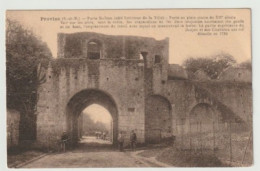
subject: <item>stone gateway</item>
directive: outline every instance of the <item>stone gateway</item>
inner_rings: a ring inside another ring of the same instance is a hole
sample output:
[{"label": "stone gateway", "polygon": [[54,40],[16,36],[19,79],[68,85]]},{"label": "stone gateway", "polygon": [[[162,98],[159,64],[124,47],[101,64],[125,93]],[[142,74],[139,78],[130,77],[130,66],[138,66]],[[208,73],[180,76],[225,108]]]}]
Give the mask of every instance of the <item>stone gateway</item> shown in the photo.
[{"label": "stone gateway", "polygon": [[[251,84],[238,82],[210,81],[206,82],[192,81],[187,79],[187,74],[184,69],[177,65],[169,64],[169,39],[157,40],[153,38],[129,36],[114,36],[88,32],[80,33],[66,34],[62,33],[58,34],[58,58],[51,61],[46,72],[46,82],[42,84],[38,92],[37,117],[37,145],[45,147],[57,148],[57,143],[63,131],[68,132],[71,145],[76,145],[79,138],[79,129],[80,115],[83,109],[93,104],[99,104],[108,110],[112,116],[113,124],[113,144],[116,144],[117,136],[120,131],[123,131],[130,135],[131,130],[135,130],[138,143],[158,143],[168,136],[175,135],[177,140],[179,135],[189,131],[189,124],[196,119],[212,119],[222,122],[230,120],[237,122],[249,127],[252,125],[252,93]],[[129,143],[129,136],[126,136],[126,144]],[[211,122],[205,122],[206,127]],[[205,115],[212,115],[206,118]]]}]

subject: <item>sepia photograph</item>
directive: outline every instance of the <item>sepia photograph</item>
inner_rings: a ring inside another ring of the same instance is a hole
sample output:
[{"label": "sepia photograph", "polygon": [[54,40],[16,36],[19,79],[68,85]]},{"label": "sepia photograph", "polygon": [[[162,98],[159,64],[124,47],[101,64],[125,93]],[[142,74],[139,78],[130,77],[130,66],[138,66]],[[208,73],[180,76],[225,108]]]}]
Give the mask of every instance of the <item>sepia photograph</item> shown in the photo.
[{"label": "sepia photograph", "polygon": [[253,137],[252,61],[251,34],[251,9],[246,8],[238,9],[160,9],[126,10],[7,10],[5,19],[6,55],[6,114],[7,168],[101,168],[174,167],[250,167],[254,164]]}]

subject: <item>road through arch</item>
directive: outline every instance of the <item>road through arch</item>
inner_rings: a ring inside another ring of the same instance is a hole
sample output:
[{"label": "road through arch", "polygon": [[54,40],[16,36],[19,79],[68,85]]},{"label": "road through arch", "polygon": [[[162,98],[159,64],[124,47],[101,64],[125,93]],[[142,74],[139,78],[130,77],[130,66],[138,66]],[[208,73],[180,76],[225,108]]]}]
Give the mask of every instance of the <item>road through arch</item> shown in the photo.
[{"label": "road through arch", "polygon": [[87,107],[93,104],[97,104],[102,106],[108,110],[111,115],[113,122],[112,120],[113,138],[113,144],[115,145],[116,143],[118,131],[118,112],[116,104],[113,98],[107,93],[101,90],[95,89],[87,89],[79,92],[74,95],[69,101],[67,105],[66,112],[66,120],[67,130],[70,140],[70,145],[75,146],[76,146],[80,137],[79,138],[78,128],[79,126],[78,119],[83,110]]}]

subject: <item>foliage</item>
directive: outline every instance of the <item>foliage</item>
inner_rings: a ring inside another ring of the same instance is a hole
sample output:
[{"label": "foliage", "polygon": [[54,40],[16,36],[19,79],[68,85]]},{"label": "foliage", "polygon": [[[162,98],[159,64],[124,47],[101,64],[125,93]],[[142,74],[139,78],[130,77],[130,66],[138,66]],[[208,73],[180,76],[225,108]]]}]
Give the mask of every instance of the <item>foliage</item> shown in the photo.
[{"label": "foliage", "polygon": [[225,53],[221,53],[214,56],[210,57],[190,58],[186,60],[185,60],[183,64],[187,71],[190,78],[191,77],[192,78],[195,72],[199,70],[201,70],[205,72],[211,79],[216,79],[223,70],[230,66],[234,65],[236,62],[236,60],[230,55]]},{"label": "foliage", "polygon": [[109,132],[109,127],[110,125],[99,121],[95,122],[89,117],[90,116],[86,114],[82,114],[84,115],[83,118],[83,131],[85,135],[95,135],[96,130],[97,131],[102,132]]},{"label": "foliage", "polygon": [[34,35],[32,31],[26,29],[18,22],[7,19],[6,24],[6,68],[7,90],[7,107],[12,108],[18,110],[21,114],[21,122],[27,122],[24,124],[19,124],[22,126],[20,128],[27,125],[29,121],[36,119],[34,115],[35,110],[35,106],[37,102],[37,87],[45,81],[44,69],[48,67],[48,62],[51,56],[51,53],[46,44]]}]

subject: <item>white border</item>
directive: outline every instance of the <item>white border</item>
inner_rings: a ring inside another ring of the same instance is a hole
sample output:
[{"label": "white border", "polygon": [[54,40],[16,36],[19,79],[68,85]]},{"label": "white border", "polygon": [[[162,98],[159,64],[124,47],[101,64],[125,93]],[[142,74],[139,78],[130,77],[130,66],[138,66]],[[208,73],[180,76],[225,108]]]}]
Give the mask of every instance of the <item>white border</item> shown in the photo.
[{"label": "white border", "polygon": [[[0,170],[9,170],[6,166],[6,106],[5,65],[5,27],[4,23],[5,19],[5,10],[10,9],[17,9],[21,10],[26,9],[98,9],[132,9],[175,8],[252,8],[252,50],[253,72],[253,103],[254,139],[254,165],[249,168],[163,168],[166,169],[193,169],[197,170],[206,169],[233,169],[260,170],[260,155],[259,151],[260,143],[260,135],[257,133],[260,128],[260,117],[256,114],[260,112],[260,82],[258,74],[260,71],[260,0],[145,0],[80,0],[0,0],[0,68],[2,72],[0,72],[0,105],[1,103],[0,112],[1,116],[0,121],[0,132],[2,136],[2,140],[0,142],[0,152],[1,156],[0,165]],[[133,168],[131,169],[143,170],[143,168]],[[151,170],[156,170],[159,168],[151,168]],[[42,170],[51,170],[49,169],[39,169]],[[114,170],[114,168],[110,168],[109,170]],[[23,171],[27,169],[19,169]],[[33,171],[37,169],[29,169]],[[102,169],[94,169],[98,171]]]}]

